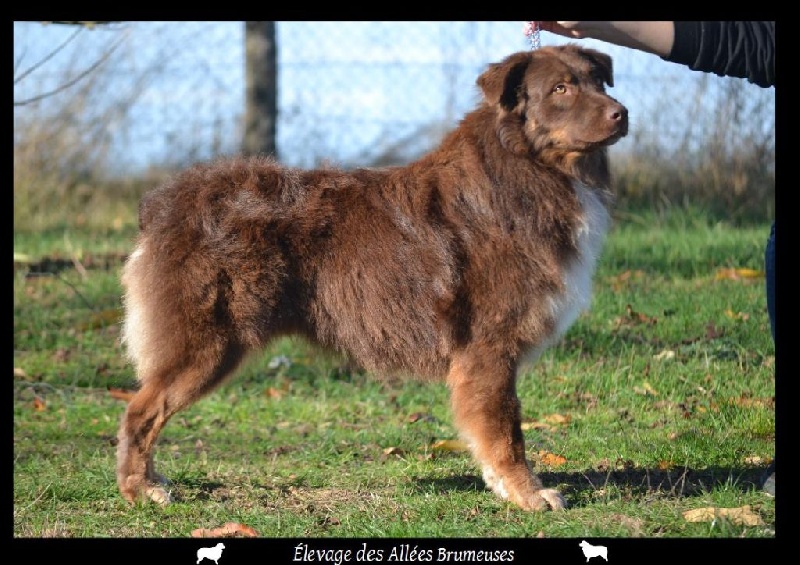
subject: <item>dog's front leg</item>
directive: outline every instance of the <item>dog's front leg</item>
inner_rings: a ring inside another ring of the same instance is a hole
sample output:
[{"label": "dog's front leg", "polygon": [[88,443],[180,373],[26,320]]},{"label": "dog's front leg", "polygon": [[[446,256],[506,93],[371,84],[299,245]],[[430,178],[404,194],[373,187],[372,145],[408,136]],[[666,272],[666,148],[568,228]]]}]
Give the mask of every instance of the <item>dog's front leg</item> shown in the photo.
[{"label": "dog's front leg", "polygon": [[483,469],[483,480],[497,495],[514,503],[526,510],[546,510],[548,506],[555,510],[564,508],[566,503],[562,495],[554,489],[544,489],[540,480],[533,472],[526,458],[524,439],[521,428],[520,404],[516,394],[515,380],[516,363],[511,356],[499,354],[496,349],[486,346],[473,346],[454,357],[448,377],[455,422],[460,432]]}]

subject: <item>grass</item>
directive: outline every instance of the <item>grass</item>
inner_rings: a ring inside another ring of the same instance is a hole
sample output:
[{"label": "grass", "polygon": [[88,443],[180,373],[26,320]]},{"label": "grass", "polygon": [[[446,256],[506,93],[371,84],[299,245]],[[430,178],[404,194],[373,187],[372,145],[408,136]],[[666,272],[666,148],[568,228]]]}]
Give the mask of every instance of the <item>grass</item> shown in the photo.
[{"label": "grass", "polygon": [[[19,261],[14,276],[14,537],[188,537],[196,528],[214,528],[230,521],[247,525],[265,537],[599,537],[726,538],[775,536],[775,501],[756,488],[758,478],[775,453],[774,351],[765,310],[764,279],[735,269],[762,270],[767,225],[733,229],[693,213],[666,218],[626,216],[614,228],[596,278],[594,304],[558,345],[521,374],[519,384],[529,453],[546,485],[558,486],[571,504],[566,513],[525,513],[487,493],[476,466],[464,451],[435,448],[437,440],[455,439],[444,384],[382,379],[351,371],[292,338],[278,341],[211,396],[175,416],[162,433],[156,455],[159,470],[171,479],[175,502],[164,509],[152,504],[127,505],[118,494],[115,482],[115,434],[124,406],[108,389],[131,389],[136,382],[118,341],[120,308],[119,267],[133,235],[131,228],[15,233],[14,244]],[[683,513],[705,507],[741,509],[747,505],[756,525],[732,519],[692,522]]]}]

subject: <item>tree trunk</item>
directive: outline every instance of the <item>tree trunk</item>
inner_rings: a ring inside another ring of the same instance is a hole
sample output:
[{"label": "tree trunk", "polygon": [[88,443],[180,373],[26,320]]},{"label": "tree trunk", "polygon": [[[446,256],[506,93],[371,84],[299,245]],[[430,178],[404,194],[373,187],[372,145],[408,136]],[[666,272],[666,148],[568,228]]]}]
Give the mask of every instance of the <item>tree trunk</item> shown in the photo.
[{"label": "tree trunk", "polygon": [[257,21],[245,21],[246,96],[244,122],[244,134],[242,142],[242,152],[246,155],[270,155],[277,158],[276,135],[277,101],[277,64],[275,22]]}]

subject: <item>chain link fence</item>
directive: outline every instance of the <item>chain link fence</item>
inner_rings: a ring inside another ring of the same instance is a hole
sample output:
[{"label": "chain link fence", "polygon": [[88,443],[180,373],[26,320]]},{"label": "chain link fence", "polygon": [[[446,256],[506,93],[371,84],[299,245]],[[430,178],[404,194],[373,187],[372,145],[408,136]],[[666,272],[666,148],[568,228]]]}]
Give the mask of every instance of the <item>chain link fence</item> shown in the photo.
[{"label": "chain link fence", "polygon": [[[86,153],[102,146],[102,163],[111,172],[129,174],[146,169],[183,166],[193,161],[237,152],[241,141],[244,106],[244,26],[242,22],[119,22],[90,28],[32,22],[14,23],[15,139],[18,143],[31,131],[31,124],[60,119],[69,138]],[[485,67],[513,52],[530,48],[521,22],[483,21],[479,22],[277,22],[276,31],[278,66],[277,144],[279,157],[285,164],[308,167],[327,162],[346,167],[406,162],[432,147],[479,100],[475,80]],[[580,44],[607,52],[614,57],[615,85],[609,92],[630,108],[631,134],[612,149],[615,155],[644,155],[650,160],[674,160],[676,155],[701,156],[710,153],[759,152],[774,164],[775,92],[735,79],[695,72],[644,53],[587,40]],[[95,86],[78,105],[74,100],[87,79],[58,90],[103,59],[91,73]],[[542,35],[542,45],[562,44],[567,41],[546,33]],[[59,90],[36,101],[36,96]]]}]

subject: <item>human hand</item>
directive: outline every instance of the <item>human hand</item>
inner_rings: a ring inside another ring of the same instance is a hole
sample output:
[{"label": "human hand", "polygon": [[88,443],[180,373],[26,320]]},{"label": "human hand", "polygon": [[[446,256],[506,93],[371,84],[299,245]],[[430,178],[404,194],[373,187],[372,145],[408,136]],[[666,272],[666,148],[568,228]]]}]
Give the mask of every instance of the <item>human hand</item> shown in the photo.
[{"label": "human hand", "polygon": [[572,39],[591,38],[652,53],[664,57],[671,52],[674,40],[674,23],[670,21],[554,21],[538,21],[539,29]]},{"label": "human hand", "polygon": [[592,23],[591,22],[547,21],[538,21],[539,27],[542,30],[559,35],[570,38],[578,39],[586,37],[581,29],[582,24]]}]

